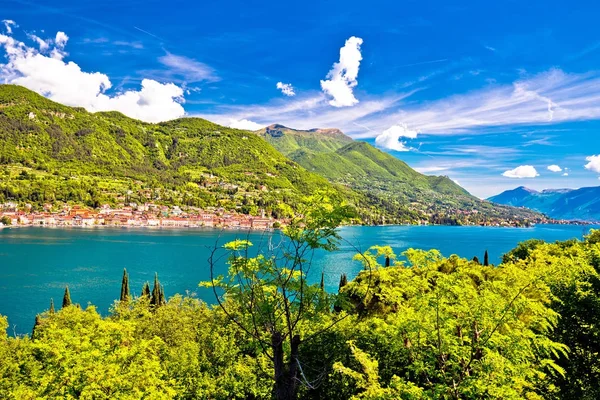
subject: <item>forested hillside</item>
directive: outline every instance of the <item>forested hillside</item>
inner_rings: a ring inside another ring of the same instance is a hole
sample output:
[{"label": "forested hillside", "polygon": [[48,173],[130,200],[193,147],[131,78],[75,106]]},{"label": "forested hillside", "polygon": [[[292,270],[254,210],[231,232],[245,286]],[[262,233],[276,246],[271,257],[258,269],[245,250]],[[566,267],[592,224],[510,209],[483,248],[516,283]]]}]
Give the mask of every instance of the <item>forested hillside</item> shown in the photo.
[{"label": "forested hillside", "polygon": [[387,246],[376,246],[354,257],[365,268],[351,281],[341,276],[339,294],[324,293],[322,285],[306,283],[313,249],[333,250],[338,240],[334,229],[346,216],[348,210],[319,198],[282,232],[287,239],[276,248],[262,248],[258,256],[248,255],[252,244],[242,239],[216,248],[212,263],[227,262],[230,274],[202,283],[203,290],[214,291],[220,304],[211,307],[192,297],[177,295],[165,298],[169,290],[156,279],[153,285],[130,289],[128,274],[124,272],[121,293],[109,316],[101,317],[93,306],[77,306],[78,289],[66,290],[61,309],[52,305],[37,317],[31,335],[16,337],[6,335],[7,321],[0,317],[0,394],[6,399],[60,398],[65,399],[391,399],[598,399],[600,394],[597,383],[600,376],[600,275],[600,231],[593,231],[582,241],[574,240],[552,244],[529,240],[504,256],[502,265],[488,266],[454,256],[444,257],[438,252],[412,249],[398,256]]},{"label": "forested hillside", "polygon": [[513,220],[538,220],[541,216],[534,212],[490,203],[476,198],[446,176],[427,176],[416,171],[401,160],[362,141],[355,141],[336,129],[313,129],[308,131],[296,130],[280,125],[273,125],[256,132],[282,153],[308,170],[326,178],[333,183],[344,185],[368,197],[375,206],[372,210],[376,223],[389,222],[413,222],[421,220],[444,224],[482,224]]},{"label": "forested hillside", "polygon": [[356,221],[370,224],[391,223],[486,224],[524,225],[545,220],[542,215],[531,211],[493,204],[473,197],[447,177],[431,177],[419,174],[402,161],[363,142],[356,142],[336,129],[317,129],[309,131],[296,131],[280,126],[270,128],[261,135],[267,142],[251,132],[223,127],[199,118],[185,118],[157,124],[142,123],[115,112],[88,113],[85,109],[62,106],[20,86],[0,85],[0,203],[13,202],[40,210],[46,203],[59,208],[65,203],[85,205],[96,208],[103,204],[116,205],[154,203],[202,208],[216,207],[247,214],[281,218],[295,213],[303,196],[323,191],[338,201],[353,205],[357,211]]},{"label": "forested hillside", "polygon": [[186,118],[158,124],[143,123],[115,112],[90,113],[82,109],[62,106],[22,87],[0,84],[0,203],[7,201],[28,202],[38,207],[47,202],[75,202],[94,207],[103,204],[155,201],[160,203],[201,207],[220,206],[230,209],[241,208],[247,213],[262,208],[277,217],[286,210],[282,206],[296,207],[300,196],[324,190],[340,200],[355,202],[359,198],[350,190],[335,186],[286,158],[257,136],[243,131],[223,127],[198,118]]}]

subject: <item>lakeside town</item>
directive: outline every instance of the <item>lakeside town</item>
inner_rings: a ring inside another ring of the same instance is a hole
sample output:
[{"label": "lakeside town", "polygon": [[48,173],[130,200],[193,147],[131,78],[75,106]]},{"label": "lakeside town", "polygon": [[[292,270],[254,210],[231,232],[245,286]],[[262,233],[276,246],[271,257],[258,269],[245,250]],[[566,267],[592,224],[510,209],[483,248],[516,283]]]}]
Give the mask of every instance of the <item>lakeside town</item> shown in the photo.
[{"label": "lakeside town", "polygon": [[[22,226],[51,227],[123,227],[158,228],[209,228],[255,230],[270,230],[277,229],[287,224],[290,220],[266,217],[264,210],[258,210],[261,215],[256,216],[240,213],[222,208],[210,207],[203,209],[192,207],[182,208],[178,206],[159,205],[153,203],[121,205],[114,207],[106,204],[97,209],[88,208],[78,205],[63,205],[59,211],[54,204],[44,204],[43,211],[34,211],[29,203],[22,207],[11,201],[0,205],[0,228],[11,226],[16,227]],[[516,227],[531,226],[537,224],[578,224],[585,225],[590,223],[584,221],[560,220],[545,218],[523,225],[520,221],[511,219],[494,219],[479,223],[469,223],[467,219],[463,225],[471,225],[505,227]],[[477,209],[470,212],[460,211],[460,215],[467,217],[477,214]],[[415,225],[436,225],[425,220],[421,220]]]},{"label": "lakeside town", "polygon": [[201,227],[216,228],[266,230],[276,229],[285,224],[287,220],[280,220],[265,217],[263,212],[261,216],[255,216],[232,212],[219,208],[200,209],[191,207],[185,211],[177,206],[158,205],[151,203],[140,205],[134,204],[112,208],[108,205],[104,205],[96,210],[76,205],[71,207],[66,205],[59,211],[53,211],[53,204],[44,204],[44,211],[39,212],[29,211],[27,205],[24,210],[19,209],[15,203],[6,203],[0,206],[0,226],[42,226],[65,227],[93,227],[97,226],[124,227],[175,228],[197,228]]}]

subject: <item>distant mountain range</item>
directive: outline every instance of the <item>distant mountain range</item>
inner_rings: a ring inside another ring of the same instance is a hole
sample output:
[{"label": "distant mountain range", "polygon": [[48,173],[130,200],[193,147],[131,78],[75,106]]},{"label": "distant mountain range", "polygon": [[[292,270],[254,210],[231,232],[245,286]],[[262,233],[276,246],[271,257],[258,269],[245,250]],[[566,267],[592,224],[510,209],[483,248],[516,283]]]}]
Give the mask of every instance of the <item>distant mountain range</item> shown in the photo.
[{"label": "distant mountain range", "polygon": [[589,221],[600,221],[600,187],[589,187],[577,189],[550,189],[538,191],[521,186],[512,190],[508,190],[490,198],[488,200],[495,203],[520,207],[524,207],[547,214],[550,218]]}]

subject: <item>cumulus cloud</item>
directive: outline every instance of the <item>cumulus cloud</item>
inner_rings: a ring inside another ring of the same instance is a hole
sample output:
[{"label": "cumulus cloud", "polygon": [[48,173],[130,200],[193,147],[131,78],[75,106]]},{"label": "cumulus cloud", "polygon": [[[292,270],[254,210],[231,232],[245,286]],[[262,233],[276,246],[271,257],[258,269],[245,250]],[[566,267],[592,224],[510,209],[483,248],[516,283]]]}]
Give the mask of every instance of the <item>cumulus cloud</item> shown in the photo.
[{"label": "cumulus cloud", "polygon": [[406,138],[413,139],[417,137],[418,133],[417,131],[409,129],[406,124],[402,124],[398,125],[394,125],[384,131],[374,139],[377,146],[388,149],[398,151],[408,151],[411,149],[405,145],[407,144],[399,139]]},{"label": "cumulus cloud", "polygon": [[534,178],[539,176],[538,172],[533,166],[529,165],[522,165],[514,169],[505,171],[502,175],[506,177],[513,178]]},{"label": "cumulus cloud", "polygon": [[295,96],[295,91],[292,85],[287,83],[279,82],[277,82],[276,87],[277,89],[281,90],[282,93],[287,96]]},{"label": "cumulus cloud", "polygon": [[255,122],[245,119],[238,120],[232,119],[231,119],[228,125],[229,127],[237,129],[255,131],[264,128],[264,125],[259,124]]},{"label": "cumulus cloud", "polygon": [[566,177],[570,175],[566,172],[561,175]]},{"label": "cumulus cloud", "polygon": [[353,106],[359,102],[355,97],[353,93],[353,88],[357,86],[357,77],[362,56],[360,47],[364,41],[360,38],[352,36],[346,41],[344,46],[340,50],[340,55],[339,62],[335,63],[327,76],[328,80],[320,80],[322,91],[333,98],[328,103],[335,107],[342,107]]},{"label": "cumulus cloud", "polygon": [[15,21],[7,19],[1,21],[4,24],[6,32],[10,35],[13,32],[12,27],[17,27]]},{"label": "cumulus cloud", "polygon": [[58,32],[53,39],[41,40],[48,46],[42,45],[38,40],[32,39],[39,45],[39,50],[16,40],[10,36],[0,35],[0,46],[6,53],[7,62],[0,65],[0,82],[24,86],[57,102],[71,106],[80,106],[92,112],[101,111],[119,111],[128,116],[149,122],[158,122],[183,116],[185,112],[181,104],[184,102],[182,89],[171,83],[164,84],[148,79],[142,79],[140,90],[130,90],[110,96],[105,93],[112,85],[107,75],[99,72],[85,72],[73,61],[62,61],[66,54],[64,50],[69,38],[64,32]]},{"label": "cumulus cloud", "polygon": [[548,170],[552,172],[562,172],[562,168],[560,166],[556,165],[551,165],[547,167]]},{"label": "cumulus cloud", "polygon": [[588,162],[585,166],[585,168],[594,172],[599,173],[600,173],[600,155],[591,155],[593,156],[586,157],[586,161],[588,161]]}]

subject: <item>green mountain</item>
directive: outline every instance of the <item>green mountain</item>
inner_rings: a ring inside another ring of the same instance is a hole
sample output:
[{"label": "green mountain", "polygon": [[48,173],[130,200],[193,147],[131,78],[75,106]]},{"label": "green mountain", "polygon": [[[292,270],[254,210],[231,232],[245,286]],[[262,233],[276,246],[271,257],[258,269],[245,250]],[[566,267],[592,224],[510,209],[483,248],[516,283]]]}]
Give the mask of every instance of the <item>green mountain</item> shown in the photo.
[{"label": "green mountain", "polygon": [[493,205],[475,198],[446,177],[429,177],[416,172],[403,162],[363,142],[356,142],[336,129],[294,130],[276,124],[256,134],[224,127],[199,118],[185,118],[157,124],[144,123],[115,112],[90,113],[83,109],[61,105],[24,88],[12,85],[0,85],[0,204],[10,201],[40,209],[48,203],[58,207],[63,203],[81,204],[96,207],[107,203],[113,205],[153,201],[159,204],[202,207],[216,207],[256,215],[263,213],[276,217],[290,215],[304,196],[325,190],[331,198],[355,205],[361,220],[367,223],[413,223],[421,221],[449,224],[521,223],[540,220],[540,214],[510,207]]},{"label": "green mountain", "polygon": [[497,195],[489,198],[490,201],[500,204],[504,204],[519,207],[524,207],[544,213],[553,218],[564,219],[590,221],[600,221],[600,187],[589,187],[577,189],[550,189],[538,191],[521,186],[512,190],[508,190]]},{"label": "green mountain", "polygon": [[534,220],[540,218],[539,214],[525,210],[495,205],[472,196],[468,192],[446,176],[427,176],[419,173],[399,159],[372,146],[366,142],[355,141],[336,129],[314,129],[307,131],[296,130],[279,125],[272,125],[257,132],[283,154],[310,171],[325,177],[332,183],[341,184],[367,196],[373,208],[372,212],[377,219],[371,222],[396,222],[424,220],[437,223],[453,224],[468,223],[484,224],[500,220]]},{"label": "green mountain", "polygon": [[336,186],[285,157],[266,142],[252,133],[223,127],[199,118],[185,118],[158,124],[143,123],[116,112],[89,113],[83,109],[64,106],[19,86],[0,84],[0,203],[11,201],[29,203],[38,208],[44,203],[67,202],[95,205],[153,201],[160,203],[202,207],[217,206],[255,214],[261,209],[274,216],[281,216],[286,209],[283,205],[295,207],[302,197],[323,190],[335,198],[356,202],[358,195],[348,189]]}]

